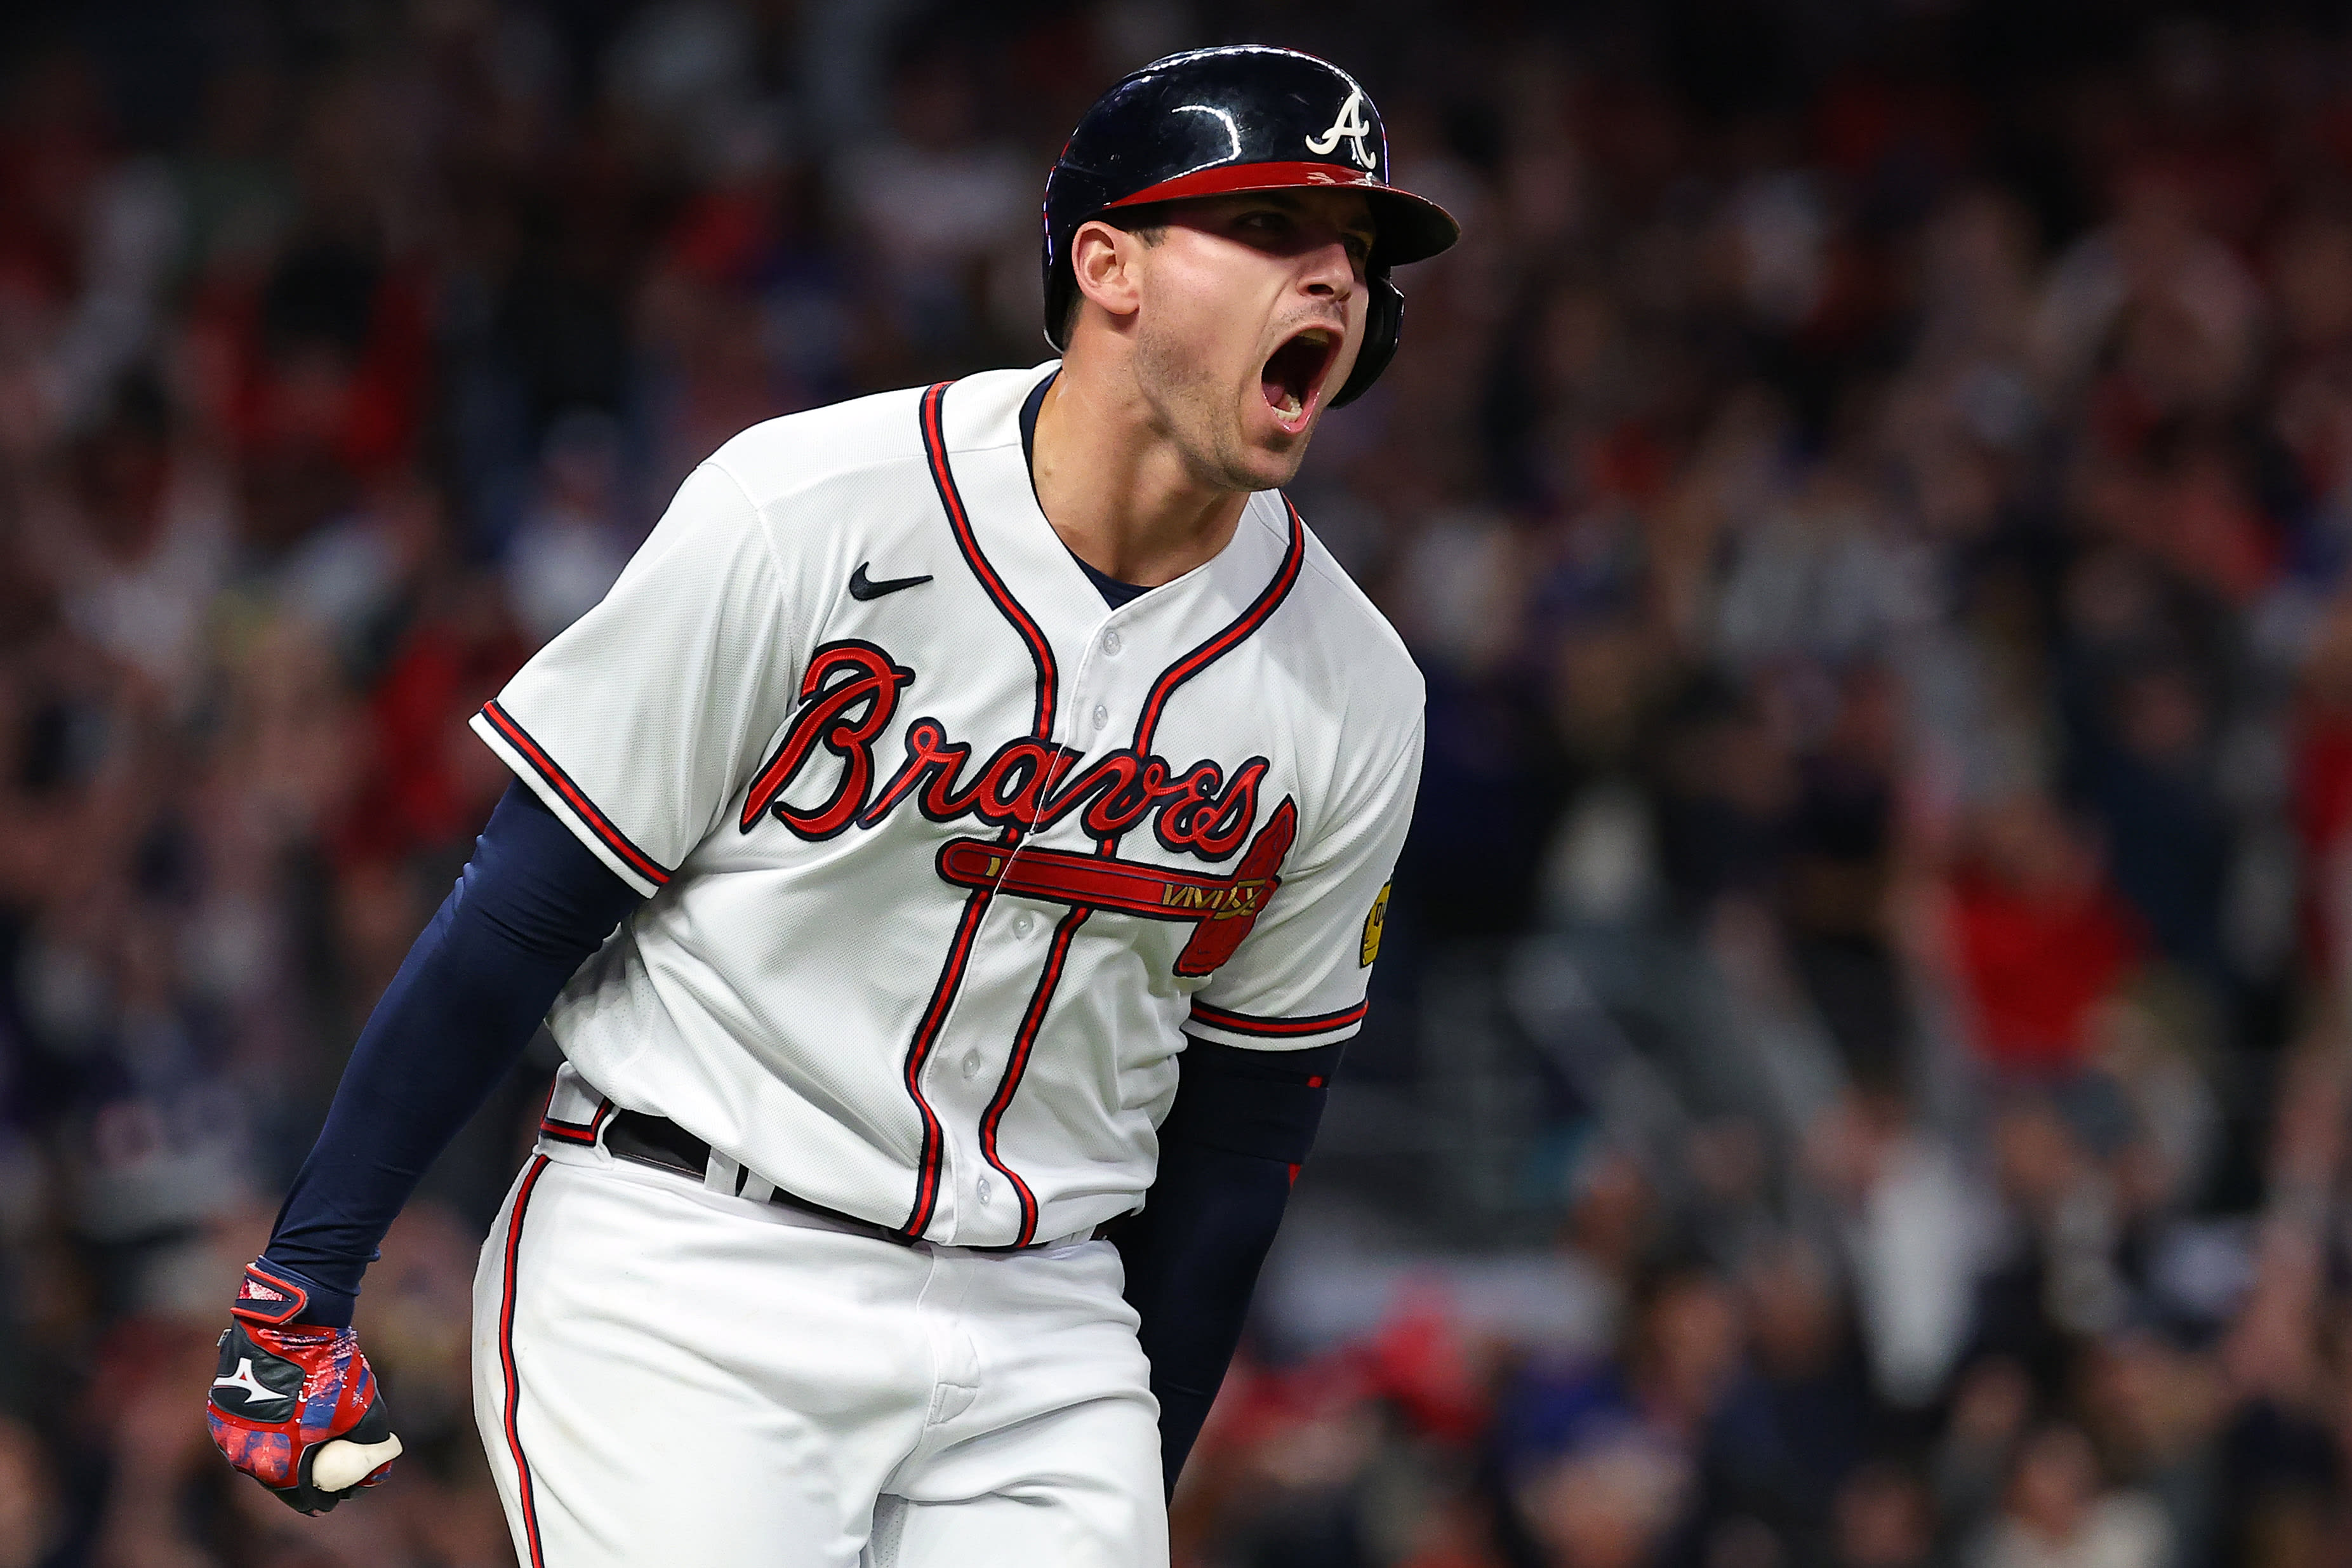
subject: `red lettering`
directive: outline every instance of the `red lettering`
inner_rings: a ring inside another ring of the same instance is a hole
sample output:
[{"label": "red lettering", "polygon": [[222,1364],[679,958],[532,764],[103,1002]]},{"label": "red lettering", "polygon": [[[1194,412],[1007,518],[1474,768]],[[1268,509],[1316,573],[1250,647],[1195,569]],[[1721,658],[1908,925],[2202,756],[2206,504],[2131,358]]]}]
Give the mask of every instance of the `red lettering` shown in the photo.
[{"label": "red lettering", "polygon": [[1025,827],[1034,821],[1039,812],[1039,797],[1058,749],[1030,738],[1009,742],[991,758],[979,781],[978,816],[993,826],[1008,822]]},{"label": "red lettering", "polygon": [[[858,816],[873,781],[872,741],[888,725],[901,689],[914,680],[914,671],[894,664],[883,650],[863,642],[844,642],[820,647],[812,659],[802,686],[802,708],[786,731],[774,756],[760,770],[748,794],[740,826],[746,833],[769,812],[798,836],[813,839],[833,837]],[[782,797],[819,745],[842,760],[842,775],[824,805],[806,811],[788,805]]]},{"label": "red lettering", "polygon": [[1186,775],[1188,783],[1206,779],[1205,784],[1165,808],[1154,827],[1158,837],[1170,848],[1196,853],[1207,859],[1222,858],[1239,847],[1255,818],[1257,789],[1270,764],[1264,758],[1252,758],[1219,793],[1216,768],[1204,761]]},{"label": "red lettering", "polygon": [[1087,808],[1080,821],[1087,833],[1099,839],[1116,831],[1103,819],[1109,802],[1130,784],[1140,770],[1141,763],[1131,751],[1122,749],[1106,755],[1047,800],[1040,819],[1040,826],[1049,826],[1083,805]]},{"label": "red lettering", "polygon": [[1050,826],[1084,805],[1081,824],[1088,835],[1098,839],[1116,837],[1139,823],[1169,791],[1167,764],[1160,758],[1139,758],[1131,751],[1123,749],[1107,754],[1056,792],[1048,795],[1035,821],[1040,828]]},{"label": "red lettering", "polygon": [[902,800],[920,787],[925,791],[920,809],[937,820],[951,820],[966,812],[972,798],[969,792],[960,798],[953,796],[951,785],[971,752],[969,744],[947,742],[943,727],[934,719],[926,717],[912,721],[905,736],[906,760],[858,820],[862,827],[877,826]]},{"label": "red lettering", "polygon": [[1191,820],[1197,811],[1213,804],[1213,795],[1222,781],[1222,772],[1212,763],[1203,761],[1196,763],[1177,779],[1163,797],[1154,822],[1154,834],[1169,849],[1182,849],[1189,840]]},{"label": "red lettering", "polygon": [[[803,680],[798,711],[747,794],[740,825],[745,833],[768,815],[804,839],[830,838],[852,824],[875,828],[911,798],[928,819],[943,823],[971,816],[992,826],[1040,831],[1076,813],[1087,836],[1109,845],[1150,817],[1157,838],[1169,850],[1220,860],[1241,847],[1256,820],[1258,791],[1270,768],[1266,758],[1251,758],[1227,780],[1217,763],[1203,759],[1177,775],[1165,759],[1121,748],[1080,769],[1081,752],[1024,736],[997,749],[967,784],[972,746],[951,739],[937,718],[917,718],[905,729],[903,760],[876,794],[873,743],[889,726],[902,692],[916,678],[873,644],[847,640],[818,648]],[[821,805],[802,809],[782,798],[821,748],[841,761],[840,777]]]}]

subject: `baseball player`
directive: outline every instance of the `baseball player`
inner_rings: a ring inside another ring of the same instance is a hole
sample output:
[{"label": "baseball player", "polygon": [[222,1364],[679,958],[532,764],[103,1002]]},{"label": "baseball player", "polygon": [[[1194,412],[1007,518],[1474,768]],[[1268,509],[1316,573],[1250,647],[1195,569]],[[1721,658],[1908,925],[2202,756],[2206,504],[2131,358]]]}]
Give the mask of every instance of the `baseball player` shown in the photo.
[{"label": "baseball player", "polygon": [[399,1444],[350,1323],[364,1266],[416,1179],[546,1021],[565,1053],[539,1134],[481,1256],[474,1341],[478,1418],[520,1557],[534,1568],[1165,1563],[1165,1500],[1222,1376],[1343,1042],[1356,1031],[1420,767],[1422,684],[1403,646],[1281,497],[1324,410],[1360,396],[1395,351],[1402,306],[1389,272],[1453,244],[1454,220],[1390,184],[1382,121],[1360,85],[1311,56],[1253,46],[1171,56],[1122,80],[1086,114],[1047,181],[1044,220],[1046,331],[1059,361],[809,411],[744,431],[698,468],[604,602],[549,644],[473,721],[515,775],[465,871],[369,1020],[319,1139],[235,1303],[207,1408],[222,1452],[299,1510],[320,1511],[382,1478]]}]

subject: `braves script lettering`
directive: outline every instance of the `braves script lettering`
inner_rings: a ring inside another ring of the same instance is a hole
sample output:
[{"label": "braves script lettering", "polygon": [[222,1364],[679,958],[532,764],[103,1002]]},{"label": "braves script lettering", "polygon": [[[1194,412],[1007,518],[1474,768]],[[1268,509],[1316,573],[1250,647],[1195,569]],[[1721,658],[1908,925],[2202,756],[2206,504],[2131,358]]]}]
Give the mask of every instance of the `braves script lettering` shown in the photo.
[{"label": "braves script lettering", "polygon": [[[1178,973],[1204,974],[1230,955],[1279,887],[1278,867],[1296,836],[1296,807],[1286,799],[1253,838],[1268,759],[1255,756],[1228,771],[1206,759],[1180,770],[1164,758],[1120,747],[1081,767],[1084,752],[1026,736],[1008,742],[977,763],[971,743],[952,740],[938,718],[919,716],[906,726],[898,767],[881,783],[875,748],[917,675],[873,644],[847,639],[817,648],[802,684],[799,710],[747,795],[739,827],[747,834],[770,816],[803,840],[827,839],[854,826],[872,829],[907,803],[934,823],[972,822],[1032,835],[1074,816],[1098,847],[1094,856],[960,837],[941,851],[938,871],[951,885],[991,889],[1159,920],[1200,923],[1178,964]],[[1232,875],[1218,877],[1116,858],[1118,840],[1148,820],[1154,838],[1170,852],[1217,862],[1249,846]],[[840,771],[827,795],[814,805],[794,805],[785,794],[820,751],[840,760]]]},{"label": "braves script lettering", "polygon": [[[939,719],[919,716],[905,729],[903,760],[877,790],[874,742],[887,729],[914,673],[869,643],[844,641],[819,647],[803,681],[800,710],[747,796],[740,826],[746,833],[769,814],[803,839],[827,839],[853,825],[871,829],[909,800],[929,820],[945,824],[971,817],[992,827],[1039,832],[1076,813],[1087,834],[1110,843],[1149,819],[1156,839],[1170,851],[1217,861],[1240,849],[1254,825],[1267,760],[1251,757],[1228,774],[1218,763],[1203,759],[1181,771],[1161,756],[1116,749],[1077,771],[1083,752],[1027,736],[1006,742],[975,766],[971,744],[950,739]],[[842,771],[824,803],[803,808],[784,800],[785,792],[820,750],[841,759]]]}]

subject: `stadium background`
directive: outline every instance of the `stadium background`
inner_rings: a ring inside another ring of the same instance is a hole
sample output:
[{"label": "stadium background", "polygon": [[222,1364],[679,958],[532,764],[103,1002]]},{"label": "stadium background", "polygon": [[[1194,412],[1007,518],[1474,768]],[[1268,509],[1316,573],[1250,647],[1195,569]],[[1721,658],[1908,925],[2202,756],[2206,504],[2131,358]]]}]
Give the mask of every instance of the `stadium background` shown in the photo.
[{"label": "stadium background", "polygon": [[1039,357],[1034,223],[1043,171],[1087,100],[1121,70],[1173,47],[1248,37],[1317,48],[1360,73],[1388,113],[1399,176],[1465,220],[1461,247],[1410,273],[1404,350],[1375,394],[1326,424],[1296,497],[1408,638],[1429,678],[1429,762],[1374,1004],[1174,1522],[1189,1568],[2314,1568],[2345,1560],[2352,1355],[2345,978],[2352,917],[2352,49],[2335,7],[1684,0],[1660,5],[1100,4],[101,0],[12,5],[0,19],[0,1567],[469,1568],[509,1560],[465,1406],[466,1280],[550,1064],[543,1049],[444,1162],[372,1272],[362,1321],[413,1453],[367,1504],[307,1522],[230,1476],[205,1442],[198,1399],[237,1263],[256,1248],[362,1017],[455,870],[504,776],[460,721],[537,645],[596,596],[693,462],[751,421],[862,392]]}]

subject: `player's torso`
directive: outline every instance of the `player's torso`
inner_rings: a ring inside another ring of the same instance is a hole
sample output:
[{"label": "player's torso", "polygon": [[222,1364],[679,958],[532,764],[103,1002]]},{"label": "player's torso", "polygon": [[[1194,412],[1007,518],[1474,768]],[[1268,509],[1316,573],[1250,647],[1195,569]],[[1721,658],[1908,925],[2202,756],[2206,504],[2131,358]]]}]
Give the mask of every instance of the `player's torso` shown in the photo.
[{"label": "player's torso", "polygon": [[1319,623],[1311,541],[1276,496],[1255,497],[1230,547],[1199,571],[1111,610],[1038,511],[1013,413],[1034,374],[1013,373],[971,379],[906,406],[908,449],[796,500],[780,527],[812,529],[796,628],[800,702],[767,744],[762,765],[665,889],[567,994],[555,1023],[576,1063],[620,1099],[649,1101],[801,1196],[939,1239],[986,1246],[1051,1237],[1125,1210],[1148,1182],[1192,995],[1253,930],[1339,766],[1345,673]]}]

